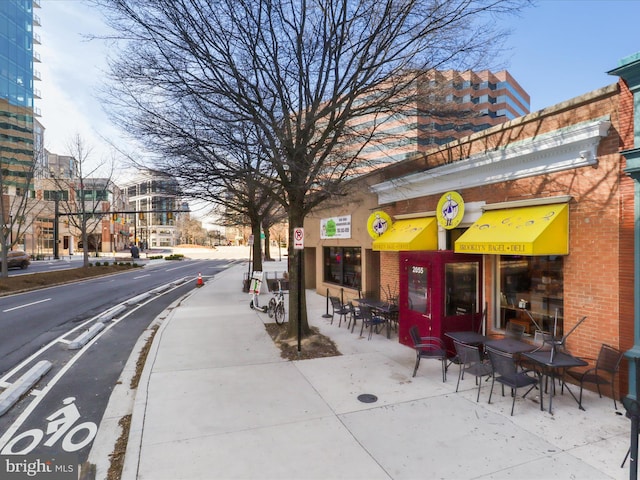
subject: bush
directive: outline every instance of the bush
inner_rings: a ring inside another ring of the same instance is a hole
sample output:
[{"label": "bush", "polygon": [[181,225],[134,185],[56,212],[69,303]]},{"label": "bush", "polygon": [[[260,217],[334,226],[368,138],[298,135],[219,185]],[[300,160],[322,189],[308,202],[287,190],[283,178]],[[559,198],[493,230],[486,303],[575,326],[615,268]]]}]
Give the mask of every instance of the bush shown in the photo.
[{"label": "bush", "polygon": [[167,260],[182,260],[184,259],[184,255],[182,254],[173,254],[166,257],[164,258]]}]

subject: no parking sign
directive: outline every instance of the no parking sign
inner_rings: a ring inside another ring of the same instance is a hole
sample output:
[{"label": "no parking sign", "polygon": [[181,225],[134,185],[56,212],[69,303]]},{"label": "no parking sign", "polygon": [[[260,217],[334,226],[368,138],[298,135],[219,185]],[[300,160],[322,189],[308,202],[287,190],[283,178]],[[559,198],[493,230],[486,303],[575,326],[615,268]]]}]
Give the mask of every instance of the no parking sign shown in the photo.
[{"label": "no parking sign", "polygon": [[294,228],[293,236],[294,244],[294,249],[297,250],[303,250],[304,248],[304,229],[300,227],[296,227],[298,228]]}]

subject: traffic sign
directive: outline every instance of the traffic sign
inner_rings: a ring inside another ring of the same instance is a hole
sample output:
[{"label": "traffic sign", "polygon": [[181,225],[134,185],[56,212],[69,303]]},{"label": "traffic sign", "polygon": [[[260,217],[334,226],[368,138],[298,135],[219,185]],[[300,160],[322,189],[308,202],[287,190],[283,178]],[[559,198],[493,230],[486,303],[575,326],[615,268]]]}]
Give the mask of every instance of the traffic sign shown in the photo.
[{"label": "traffic sign", "polygon": [[304,229],[300,227],[295,227],[297,228],[294,228],[293,236],[294,242],[294,249],[299,250],[305,249],[304,248]]}]

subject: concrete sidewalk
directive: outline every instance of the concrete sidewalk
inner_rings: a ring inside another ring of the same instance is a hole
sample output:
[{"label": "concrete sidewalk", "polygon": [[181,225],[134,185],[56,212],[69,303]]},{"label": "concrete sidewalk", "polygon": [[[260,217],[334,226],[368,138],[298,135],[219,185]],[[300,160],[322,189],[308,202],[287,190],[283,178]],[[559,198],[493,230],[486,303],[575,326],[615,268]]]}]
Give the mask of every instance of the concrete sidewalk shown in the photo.
[{"label": "concrete sidewalk", "polygon": [[[534,391],[525,399],[517,398],[514,416],[510,417],[511,397],[502,397],[497,386],[490,406],[487,402],[490,384],[484,386],[478,404],[474,379],[467,377],[456,394],[457,366],[450,367],[446,384],[441,381],[440,363],[424,359],[415,378],[411,377],[415,356],[414,351],[383,335],[375,335],[370,341],[322,317],[326,310],[326,299],[312,291],[307,292],[309,322],[334,340],[343,355],[335,357],[291,362],[284,360],[263,327],[272,320],[265,314],[249,309],[249,296],[241,290],[246,264],[239,264],[212,278],[171,311],[158,329],[136,396],[123,476],[124,480],[269,479],[629,479],[629,463],[619,468],[629,445],[630,421],[620,412],[616,414],[611,400],[586,391],[582,412],[569,394],[554,397],[554,415],[540,411]],[[266,262],[265,270],[285,271],[286,262]],[[361,403],[357,396],[367,393],[378,397],[376,403]]]}]

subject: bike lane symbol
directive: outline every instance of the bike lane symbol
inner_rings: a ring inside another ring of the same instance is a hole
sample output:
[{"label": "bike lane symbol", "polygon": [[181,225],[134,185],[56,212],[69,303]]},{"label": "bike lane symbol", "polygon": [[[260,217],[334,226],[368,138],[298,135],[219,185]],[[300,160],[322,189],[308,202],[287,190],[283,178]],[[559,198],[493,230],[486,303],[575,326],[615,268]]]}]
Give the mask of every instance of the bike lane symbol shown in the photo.
[{"label": "bike lane symbol", "polygon": [[[30,453],[38,446],[45,436],[51,436],[44,442],[44,446],[51,447],[62,439],[61,448],[67,452],[74,452],[89,444],[97,434],[97,425],[93,422],[84,422],[74,426],[81,416],[75,403],[75,397],[67,397],[62,402],[66,405],[45,418],[49,422],[46,428],[46,432],[41,429],[30,429],[15,437],[5,445],[0,454],[11,455],[22,455]],[[30,438],[31,440],[26,446],[14,451],[14,447],[24,440]]]}]

